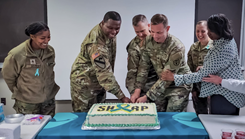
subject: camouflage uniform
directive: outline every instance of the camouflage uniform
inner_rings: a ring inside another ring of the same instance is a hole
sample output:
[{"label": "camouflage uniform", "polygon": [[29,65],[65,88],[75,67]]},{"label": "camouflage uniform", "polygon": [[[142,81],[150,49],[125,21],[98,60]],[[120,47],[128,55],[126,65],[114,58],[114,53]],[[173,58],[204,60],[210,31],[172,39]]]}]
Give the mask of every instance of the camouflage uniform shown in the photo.
[{"label": "camouflage uniform", "polygon": [[15,100],[15,103],[13,107],[16,111],[16,113],[25,114],[34,114],[51,115],[53,117],[55,114],[55,100],[53,99],[46,101],[42,103],[35,104],[29,103],[25,103],[21,101],[17,100]]},{"label": "camouflage uniform", "polygon": [[2,70],[2,74],[4,79],[12,93],[12,99],[15,99],[14,109],[15,109],[17,113],[28,114],[32,113],[33,114],[42,114],[46,115],[49,114],[53,116],[55,112],[55,103],[54,98],[60,88],[54,81],[54,73],[53,69],[55,64],[55,52],[53,48],[48,45],[46,49],[41,49],[37,51],[33,50],[30,44],[30,39],[27,40],[11,50],[6,58],[5,58]]},{"label": "camouflage uniform", "polygon": [[102,31],[100,24],[98,24],[91,30],[84,40],[81,46],[81,50],[74,63],[73,62],[70,78],[72,105],[74,112],[87,112],[94,103],[101,103],[105,102],[106,92],[107,91],[115,95],[118,99],[122,99],[125,96],[121,90],[120,87],[115,79],[114,72],[113,74],[116,54],[116,37],[112,39],[108,39]]},{"label": "camouflage uniform", "polygon": [[[127,64],[128,71],[126,81],[126,87],[131,95],[134,93],[136,80],[139,64],[139,63],[141,56],[141,52],[143,48],[144,50],[144,40],[141,40],[137,35],[135,38],[131,40],[127,47],[128,57],[128,66]],[[142,88],[140,96],[144,96],[149,89],[153,86],[158,79],[158,75],[156,73],[152,64],[151,63],[146,83],[146,85]]]},{"label": "camouflage uniform", "polygon": [[[212,47],[212,40],[210,40],[208,44],[202,48],[201,49],[201,45],[199,41],[195,42],[190,48],[189,52],[188,53],[188,58],[187,63],[190,68],[190,70],[195,73],[198,66],[203,66],[203,62],[205,57],[208,52],[210,47]],[[200,98],[198,97],[198,100],[192,99],[193,101],[193,105],[195,110],[197,114],[208,114],[208,101],[207,97],[205,98]],[[196,91],[198,96],[200,95],[201,86],[201,82],[197,83],[195,83],[194,82],[192,91]]]},{"label": "camouflage uniform", "polygon": [[[177,74],[186,74],[191,72],[188,66],[185,61],[185,48],[183,44],[175,37],[169,34],[164,43],[160,44],[154,41],[153,37],[149,36],[146,38],[145,49],[143,49],[140,65],[138,69],[137,79],[136,86],[137,88],[141,88],[145,85],[147,78],[147,74],[150,67],[150,63],[152,63],[155,70],[159,77],[161,77],[162,70],[168,69]],[[174,112],[185,111],[186,107],[188,103],[188,99],[189,93],[192,87],[191,85],[175,86],[174,82],[169,82],[163,81],[159,79],[151,88],[146,94],[149,99],[153,101],[158,105],[157,110],[160,111]]]}]

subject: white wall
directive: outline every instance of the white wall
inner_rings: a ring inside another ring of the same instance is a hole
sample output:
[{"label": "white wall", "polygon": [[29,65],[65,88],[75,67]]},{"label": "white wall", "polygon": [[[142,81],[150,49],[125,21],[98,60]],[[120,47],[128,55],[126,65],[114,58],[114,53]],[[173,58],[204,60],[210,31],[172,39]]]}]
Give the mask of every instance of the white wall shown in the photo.
[{"label": "white wall", "polygon": [[6,115],[15,113],[15,110],[12,108],[14,104],[14,100],[11,99],[12,92],[8,89],[7,85],[4,80],[1,73],[0,74],[0,98],[6,98],[6,105],[4,105],[4,114]]},{"label": "white wall", "polygon": [[241,27],[240,42],[240,58],[241,62],[242,70],[245,70],[245,47],[244,49],[245,45],[245,0],[243,0],[243,5],[242,14]]},{"label": "white wall", "polygon": [[[194,26],[195,4],[195,0],[187,0],[189,1],[177,0],[135,0],[132,1],[126,0],[119,1],[115,0],[88,0],[72,0],[72,2],[67,0],[51,0],[47,2],[48,24],[51,31],[51,39],[50,44],[55,48],[56,54],[56,67],[55,65],[56,83],[62,87],[55,98],[59,100],[70,100],[70,82],[69,78],[71,70],[71,67],[80,50],[81,43],[89,31],[96,25],[101,22],[105,13],[112,10],[116,11],[121,15],[122,23],[120,31],[117,37],[117,52],[115,68],[115,76],[123,92],[129,97],[129,94],[125,86],[125,80],[127,72],[127,57],[126,46],[135,35],[132,25],[132,17],[138,14],[144,14],[150,22],[151,17],[157,13],[165,14],[169,18],[170,33],[179,38],[184,44],[186,48],[186,54],[194,40]],[[107,98],[114,99],[117,97],[107,92]]]}]

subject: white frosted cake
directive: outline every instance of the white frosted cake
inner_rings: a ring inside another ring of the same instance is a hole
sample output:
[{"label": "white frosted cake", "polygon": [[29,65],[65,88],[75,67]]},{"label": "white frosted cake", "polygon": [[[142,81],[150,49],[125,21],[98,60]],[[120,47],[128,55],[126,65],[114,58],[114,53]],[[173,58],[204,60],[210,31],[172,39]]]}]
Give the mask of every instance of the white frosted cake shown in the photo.
[{"label": "white frosted cake", "polygon": [[152,127],[159,126],[158,118],[156,109],[156,105],[153,103],[101,103],[99,104],[94,104],[91,108],[88,113],[85,121],[84,126],[89,127]]}]

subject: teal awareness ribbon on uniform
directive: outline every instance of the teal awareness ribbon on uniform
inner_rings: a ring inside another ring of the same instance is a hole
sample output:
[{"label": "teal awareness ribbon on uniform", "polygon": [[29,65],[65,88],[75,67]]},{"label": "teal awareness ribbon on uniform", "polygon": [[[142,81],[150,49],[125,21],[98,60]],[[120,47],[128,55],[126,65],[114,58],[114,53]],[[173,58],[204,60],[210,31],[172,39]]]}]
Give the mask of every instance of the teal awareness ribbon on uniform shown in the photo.
[{"label": "teal awareness ribbon on uniform", "polygon": [[121,106],[125,104],[118,104],[117,107],[119,108],[115,109],[109,111],[111,112],[115,112],[121,110],[123,110],[127,112],[131,112],[133,110],[127,108],[131,105],[127,104],[127,105],[123,107],[124,106]]},{"label": "teal awareness ribbon on uniform", "polygon": [[35,76],[39,76],[39,68],[37,68],[36,71]]},{"label": "teal awareness ribbon on uniform", "polygon": [[208,45],[207,44],[206,49],[209,49],[211,47]]}]

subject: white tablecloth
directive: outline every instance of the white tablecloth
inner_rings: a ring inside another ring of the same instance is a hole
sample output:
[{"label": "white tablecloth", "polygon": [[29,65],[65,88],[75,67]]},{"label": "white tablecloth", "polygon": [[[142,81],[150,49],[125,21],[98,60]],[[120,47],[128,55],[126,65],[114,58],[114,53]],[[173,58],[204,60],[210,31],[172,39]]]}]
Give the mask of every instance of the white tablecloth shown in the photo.
[{"label": "white tablecloth", "polygon": [[221,130],[224,129],[229,129],[233,130],[233,137],[235,134],[235,130],[238,129],[245,129],[245,116],[241,116],[223,115],[215,115],[199,114],[198,116],[201,121],[203,124],[205,128],[209,135],[210,139],[221,139]]},{"label": "white tablecloth", "polygon": [[[39,125],[22,125],[23,120],[20,124],[21,124],[21,133],[20,137],[21,135],[20,139],[34,139],[39,132],[46,124],[51,118],[51,116],[47,115],[44,116],[44,121]],[[5,123],[5,121],[4,121],[1,123],[0,124],[8,124],[10,123]]]}]

